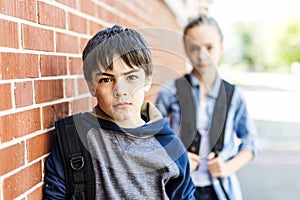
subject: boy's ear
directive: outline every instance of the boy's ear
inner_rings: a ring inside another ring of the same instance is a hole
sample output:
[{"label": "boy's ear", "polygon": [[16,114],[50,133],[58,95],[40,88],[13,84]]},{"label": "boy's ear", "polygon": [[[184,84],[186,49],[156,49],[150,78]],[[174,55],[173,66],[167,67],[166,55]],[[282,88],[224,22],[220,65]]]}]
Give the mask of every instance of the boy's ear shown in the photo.
[{"label": "boy's ear", "polygon": [[145,82],[144,91],[147,92],[150,90],[152,83],[153,76],[151,75],[147,76],[146,75]]}]

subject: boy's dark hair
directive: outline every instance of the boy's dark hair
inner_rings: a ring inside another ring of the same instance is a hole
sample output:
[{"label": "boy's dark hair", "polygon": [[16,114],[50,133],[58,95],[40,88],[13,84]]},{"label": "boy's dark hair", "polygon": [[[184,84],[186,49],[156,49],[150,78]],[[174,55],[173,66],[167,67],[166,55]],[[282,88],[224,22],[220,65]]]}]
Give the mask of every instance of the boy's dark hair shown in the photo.
[{"label": "boy's dark hair", "polygon": [[124,29],[118,25],[114,25],[113,27],[102,30],[95,34],[88,42],[84,50],[82,55],[84,75],[86,80],[91,82],[92,78],[92,72],[96,70],[103,69],[112,69],[115,56],[119,56],[128,66],[132,67],[136,66],[142,68],[145,72],[146,76],[152,75],[152,57],[150,49],[144,38],[137,31],[130,29]]},{"label": "boy's dark hair", "polygon": [[184,34],[183,36],[184,46],[186,43],[186,35],[188,31],[192,28],[196,26],[199,26],[205,24],[211,25],[215,26],[215,27],[219,33],[221,38],[221,43],[223,40],[223,35],[221,30],[216,20],[212,17],[208,16],[204,14],[202,14],[197,18],[193,19],[185,26],[183,34]]}]

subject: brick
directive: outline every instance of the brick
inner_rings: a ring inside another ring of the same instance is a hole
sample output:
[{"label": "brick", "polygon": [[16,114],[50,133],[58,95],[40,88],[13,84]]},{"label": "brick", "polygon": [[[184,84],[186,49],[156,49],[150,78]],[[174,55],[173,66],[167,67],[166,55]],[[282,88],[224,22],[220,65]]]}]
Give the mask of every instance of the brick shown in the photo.
[{"label": "brick", "polygon": [[[133,11],[133,9],[128,8],[132,5],[130,3],[123,1],[125,2],[119,1],[121,2],[117,1],[110,1],[110,3],[114,5],[111,6],[114,7],[116,9],[117,9],[124,14],[127,14],[125,15],[129,16],[134,19],[139,19],[140,21],[141,17],[137,14],[139,13],[135,11]],[[149,10],[149,8],[148,8],[145,10]]]},{"label": "brick", "polygon": [[43,196],[43,186],[38,187],[36,190],[35,190],[29,194],[28,193],[27,200],[34,200],[41,199],[43,198],[42,194]]},{"label": "brick", "polygon": [[77,9],[78,8],[77,1],[75,0],[55,0],[55,1],[65,5],[69,7]]},{"label": "brick", "polygon": [[44,76],[51,76],[66,75],[67,73],[66,61],[66,57],[62,56],[43,55],[41,55],[40,61],[41,75]]},{"label": "brick", "polygon": [[[164,50],[158,50],[160,49],[152,51],[153,58],[153,62],[155,65],[159,65],[164,67],[164,72],[160,72],[163,74],[167,72],[169,76],[168,77],[169,81],[170,80],[179,75],[185,73],[186,69],[184,66],[185,66],[185,60],[183,56],[178,56],[178,54],[174,54],[173,52],[168,52]],[[163,79],[167,79],[165,77],[159,76],[162,77]],[[160,70],[158,68],[158,67],[154,69]],[[167,49],[169,48],[171,47],[167,47]],[[154,77],[155,79],[158,77]],[[158,73],[157,73],[158,75],[160,74]]]},{"label": "brick", "polygon": [[[113,24],[120,24],[119,21],[119,16],[115,13],[109,10],[106,10],[106,15],[104,19],[106,21]],[[104,8],[103,9],[104,11]]]},{"label": "brick", "polygon": [[80,1],[80,3],[81,11],[92,16],[96,16],[96,12],[97,12],[96,8],[96,4],[91,0],[86,0],[84,1]]},{"label": "brick", "polygon": [[95,22],[91,21],[89,21],[89,33],[92,35],[94,35],[98,32],[104,28],[103,26]]},{"label": "brick", "polygon": [[36,162],[38,163],[33,164],[11,176],[4,179],[3,182],[3,195],[4,199],[14,199],[14,198],[19,196],[28,190],[42,181],[42,167],[41,162]]},{"label": "brick", "polygon": [[77,81],[78,93],[81,94],[89,93],[89,91],[88,86],[85,79],[83,78],[81,79],[77,79]]},{"label": "brick", "polygon": [[74,75],[83,74],[82,65],[81,58],[71,57],[70,56],[68,60],[69,64],[69,70],[70,74]]},{"label": "brick", "polygon": [[10,47],[13,48],[18,48],[18,27],[17,23],[6,20],[4,20],[0,19],[0,46]]},{"label": "brick", "polygon": [[40,130],[41,128],[40,112],[38,108],[34,109],[16,113],[3,116],[0,117],[0,134],[1,138],[0,139],[2,143],[10,141],[14,139],[14,138],[18,138],[26,135],[33,132]]},{"label": "brick", "polygon": [[65,79],[65,93],[66,97],[74,97],[76,95],[75,90],[75,80],[73,79]]},{"label": "brick", "polygon": [[102,8],[104,7],[98,6],[96,7],[98,19],[99,18],[103,20],[106,18],[107,12],[106,14],[107,10],[105,9]]},{"label": "brick", "polygon": [[32,138],[28,139],[26,143],[26,147],[28,158],[27,156],[28,162],[32,162],[33,160],[37,159],[42,156],[50,152],[51,147],[52,149],[54,138],[55,140],[55,131],[50,131]]},{"label": "brick", "polygon": [[107,0],[103,0],[104,3],[112,7],[116,6],[115,5],[115,2],[113,1]]},{"label": "brick", "polygon": [[64,10],[60,8],[53,6],[43,2],[38,2],[38,20],[39,24],[41,24],[64,29],[66,28],[66,14]]},{"label": "brick", "polygon": [[33,103],[33,86],[31,81],[27,81],[25,82],[19,82],[15,83],[14,96],[15,94],[15,103],[17,108],[32,105]]},{"label": "brick", "polygon": [[[138,14],[142,12],[144,16],[145,15],[146,15],[149,9],[150,9],[149,5],[148,8],[146,10],[140,11],[142,10],[136,10],[138,9],[131,4],[133,3],[127,2],[129,1],[123,2],[119,1],[121,2],[112,2],[109,4],[114,4],[113,6],[114,8],[119,10],[119,12],[121,12],[126,15],[130,16],[132,18],[137,20],[141,20],[142,17]],[[153,2],[152,3],[153,5]],[[152,8],[152,5],[151,6]]]},{"label": "brick", "polygon": [[11,88],[11,84],[7,83],[9,84],[0,84],[0,94],[1,92],[0,99],[0,111],[10,109],[12,108],[12,101]]},{"label": "brick", "polygon": [[38,103],[49,102],[63,98],[63,82],[60,78],[59,80],[39,80],[35,81],[34,85],[35,87],[35,91],[36,97],[35,95],[36,103]]},{"label": "brick", "polygon": [[30,49],[44,51],[54,51],[54,35],[53,31],[44,29],[37,27],[31,26],[24,24],[22,24],[22,45],[24,49]]},{"label": "brick", "polygon": [[79,49],[78,38],[67,34],[57,32],[56,35],[56,50],[57,52],[74,53],[82,53],[78,51],[80,50]]},{"label": "brick", "polygon": [[83,34],[87,33],[87,20],[77,15],[70,13],[69,14],[69,19],[68,17],[69,21],[68,22],[69,26],[69,30],[80,33],[85,33]]},{"label": "brick", "polygon": [[80,38],[80,49],[81,51],[80,52],[82,53],[84,49],[88,42],[88,39],[84,38]]},{"label": "brick", "polygon": [[135,10],[131,9],[128,7],[130,5],[126,3],[125,6],[122,7],[124,13],[125,13],[133,18],[138,19],[139,19],[139,16]]},{"label": "brick", "polygon": [[36,17],[37,13],[36,6],[36,0],[13,0],[11,1],[7,0],[4,0],[0,1],[0,9],[2,14],[4,14],[15,17],[20,18],[31,21],[36,22]]},{"label": "brick", "polygon": [[86,112],[92,109],[90,108],[89,103],[91,99],[91,97],[88,97],[86,98],[79,99],[72,101],[71,108],[72,110],[71,114],[76,114],[82,112]]},{"label": "brick", "polygon": [[42,121],[43,129],[48,128],[50,128],[52,125],[53,127],[56,120],[66,117],[67,115],[68,117],[69,111],[68,103],[59,103],[61,104],[50,105],[52,106],[47,106],[42,108]]},{"label": "brick", "polygon": [[38,71],[38,55],[32,54],[13,53],[9,53],[1,52],[0,54],[1,62],[0,60],[1,66],[0,77],[2,77],[2,79],[8,79],[27,78],[34,78],[39,76]]},{"label": "brick", "polygon": [[3,162],[0,162],[0,176],[1,176],[11,171],[24,165],[25,164],[24,153],[24,142],[22,142],[5,148],[0,150],[0,160]]}]

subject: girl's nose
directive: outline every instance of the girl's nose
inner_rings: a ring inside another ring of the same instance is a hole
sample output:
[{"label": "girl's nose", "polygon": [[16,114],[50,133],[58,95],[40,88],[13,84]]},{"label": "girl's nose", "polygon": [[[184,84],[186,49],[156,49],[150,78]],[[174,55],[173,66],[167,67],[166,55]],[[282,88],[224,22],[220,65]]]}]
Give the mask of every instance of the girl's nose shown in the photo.
[{"label": "girl's nose", "polygon": [[208,55],[207,56],[207,52],[202,46],[199,52],[199,57],[201,60],[206,59]]}]

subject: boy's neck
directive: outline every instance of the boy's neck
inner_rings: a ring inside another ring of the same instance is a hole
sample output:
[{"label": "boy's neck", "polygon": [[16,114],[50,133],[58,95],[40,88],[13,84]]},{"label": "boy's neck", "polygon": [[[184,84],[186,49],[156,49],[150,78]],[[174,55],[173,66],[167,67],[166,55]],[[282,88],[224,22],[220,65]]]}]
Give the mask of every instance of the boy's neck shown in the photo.
[{"label": "boy's neck", "polygon": [[120,127],[125,128],[136,128],[141,126],[145,124],[146,123],[142,118],[141,116],[134,120],[131,118],[130,118],[127,120],[116,120],[111,117],[104,112],[103,111],[99,106],[98,104],[94,109],[93,112],[97,117],[104,120],[111,121],[115,123]]}]

